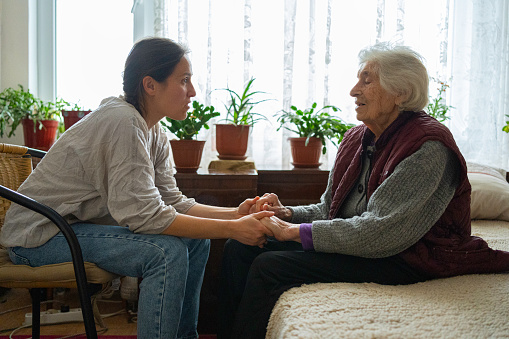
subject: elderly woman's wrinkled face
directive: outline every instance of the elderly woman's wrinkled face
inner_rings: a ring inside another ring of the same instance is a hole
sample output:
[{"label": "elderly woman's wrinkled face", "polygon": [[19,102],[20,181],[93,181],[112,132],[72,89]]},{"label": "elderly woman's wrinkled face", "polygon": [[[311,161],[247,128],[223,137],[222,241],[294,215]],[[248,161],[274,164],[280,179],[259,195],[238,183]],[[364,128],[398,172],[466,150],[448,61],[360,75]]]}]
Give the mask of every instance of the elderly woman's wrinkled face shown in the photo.
[{"label": "elderly woman's wrinkled face", "polygon": [[399,109],[398,107],[399,101],[398,97],[387,92],[380,84],[378,75],[375,73],[373,65],[368,62],[364,66],[358,73],[358,82],[351,90],[350,95],[355,98],[357,117],[358,120],[363,122],[377,137],[396,119],[399,114]]}]

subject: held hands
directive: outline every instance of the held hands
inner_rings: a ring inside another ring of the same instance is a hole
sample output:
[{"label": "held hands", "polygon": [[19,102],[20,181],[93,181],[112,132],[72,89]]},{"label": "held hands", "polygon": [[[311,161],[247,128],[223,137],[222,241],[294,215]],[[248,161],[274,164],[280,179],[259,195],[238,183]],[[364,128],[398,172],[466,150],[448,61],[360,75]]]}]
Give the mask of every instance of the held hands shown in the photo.
[{"label": "held hands", "polygon": [[273,193],[266,193],[260,198],[258,196],[252,199],[246,199],[238,208],[238,213],[243,215],[263,211],[273,211],[276,216],[280,219],[290,221],[292,216],[292,211],[281,204],[279,200],[277,195]]},{"label": "held hands", "polygon": [[233,221],[235,224],[235,229],[232,238],[238,241],[247,245],[262,247],[267,241],[267,236],[274,236],[273,232],[260,221],[271,217],[275,214],[270,211],[262,211],[256,213],[250,214]]},{"label": "held hands", "polygon": [[[291,224],[283,220],[291,220],[292,216],[292,211],[281,204],[276,194],[272,193],[266,193],[261,198],[257,196],[251,199],[247,199],[239,205],[237,209],[238,221],[242,221],[244,225],[252,225],[251,232],[257,232],[261,230],[262,234],[257,233],[252,235],[238,233],[235,239],[245,244],[249,245],[262,247],[267,241],[267,236],[273,236],[280,241],[300,241],[299,225]],[[257,228],[260,224],[264,226],[264,230]],[[254,240],[249,237],[255,236]]]},{"label": "held hands", "polygon": [[261,198],[258,196],[254,197],[256,198],[251,199],[247,199],[243,202],[241,203],[237,209],[238,216],[239,218],[246,215],[257,212],[261,211],[260,210],[256,211],[256,202]]},{"label": "held hands", "polygon": [[260,220],[266,227],[272,231],[274,237],[279,241],[294,241],[301,242],[300,237],[300,226],[295,224],[290,223],[282,220],[275,216],[270,217],[266,217]]}]

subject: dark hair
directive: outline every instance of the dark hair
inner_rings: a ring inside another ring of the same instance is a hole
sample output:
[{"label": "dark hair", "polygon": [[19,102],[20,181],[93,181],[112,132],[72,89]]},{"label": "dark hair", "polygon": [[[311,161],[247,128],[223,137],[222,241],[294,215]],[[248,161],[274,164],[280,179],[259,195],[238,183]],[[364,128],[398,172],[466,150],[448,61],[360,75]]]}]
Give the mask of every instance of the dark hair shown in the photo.
[{"label": "dark hair", "polygon": [[134,44],[126,60],[123,76],[123,88],[125,100],[132,105],[142,114],[143,112],[143,100],[144,96],[143,83],[143,78],[149,76],[158,82],[163,82],[170,76],[181,59],[188,52],[186,48],[170,39],[164,38],[153,37],[140,40]]}]

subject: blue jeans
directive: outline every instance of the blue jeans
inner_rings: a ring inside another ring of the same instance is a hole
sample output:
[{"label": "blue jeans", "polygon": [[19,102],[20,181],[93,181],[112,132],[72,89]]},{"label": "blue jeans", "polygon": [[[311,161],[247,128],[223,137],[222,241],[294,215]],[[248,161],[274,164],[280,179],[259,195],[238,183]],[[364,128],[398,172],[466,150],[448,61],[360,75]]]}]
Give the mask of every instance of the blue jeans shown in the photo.
[{"label": "blue jeans", "polygon": [[[137,325],[138,338],[144,339],[167,338],[198,338],[197,326],[200,292],[211,242],[206,240],[182,238],[165,235],[135,234],[125,227],[79,223],[72,226],[80,243],[85,261],[94,263],[107,271],[123,276],[142,277],[138,306]],[[59,233],[43,245],[35,248],[14,247],[9,250],[11,260],[16,264],[26,264],[34,267],[51,264],[71,261],[71,255],[66,241],[62,233]]]}]

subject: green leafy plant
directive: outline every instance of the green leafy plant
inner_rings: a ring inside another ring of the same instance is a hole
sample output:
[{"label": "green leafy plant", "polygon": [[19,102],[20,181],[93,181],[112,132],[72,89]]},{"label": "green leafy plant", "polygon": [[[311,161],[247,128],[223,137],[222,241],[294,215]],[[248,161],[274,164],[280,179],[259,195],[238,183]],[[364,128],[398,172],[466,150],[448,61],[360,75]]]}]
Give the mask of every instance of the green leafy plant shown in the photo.
[{"label": "green leafy plant", "polygon": [[[326,139],[330,140],[336,147],[341,141],[345,132],[356,125],[346,123],[338,117],[330,115],[326,110],[330,109],[337,113],[340,109],[335,106],[327,105],[316,111],[317,104],[315,101],[310,108],[303,110],[298,109],[296,106],[291,106],[290,111],[283,111],[276,115],[280,125],[277,130],[278,131],[282,128],[295,133],[300,137],[307,137],[306,146],[312,136],[320,139],[322,143],[322,153],[326,154]],[[337,138],[337,143],[333,141]]]},{"label": "green leafy plant", "polygon": [[62,120],[62,111],[71,104],[60,97],[53,102],[47,102],[37,99],[34,110],[26,117],[34,121],[34,130],[38,124],[39,129],[45,128],[41,121],[44,120],[54,120],[59,121],[58,131],[61,135],[65,130],[64,124]]},{"label": "green leafy plant", "polygon": [[433,80],[440,86],[437,89],[437,93],[435,97],[430,96],[430,100],[427,109],[427,113],[431,116],[438,120],[439,122],[443,122],[450,118],[448,115],[449,111],[455,107],[446,104],[445,92],[449,85],[443,81],[435,78],[430,78]]},{"label": "green leafy plant", "polygon": [[167,117],[165,121],[161,119],[161,124],[169,131],[182,140],[191,140],[198,135],[199,132],[202,128],[209,129],[209,125],[207,124],[211,119],[220,115],[220,113],[216,112],[214,106],[205,106],[197,101],[193,101],[193,110],[187,113],[186,119],[182,120],[175,120]]},{"label": "green leafy plant", "polygon": [[[507,133],[509,133],[509,121],[506,121],[506,125],[504,126],[503,126],[502,130]],[[506,114],[505,116],[509,118],[509,115]]]},{"label": "green leafy plant", "polygon": [[54,102],[45,102],[41,100],[37,99],[35,104],[34,109],[27,117],[35,122],[43,120],[60,120],[61,115],[61,111],[66,107],[70,105],[68,102],[62,99],[58,99]]},{"label": "green leafy plant", "polygon": [[77,104],[72,104],[61,98],[58,98],[54,101],[43,101],[32,94],[29,90],[24,88],[21,84],[16,88],[8,88],[0,93],[0,137],[6,135],[10,137],[14,135],[16,130],[21,123],[23,119],[31,119],[34,123],[34,130],[45,128],[41,121],[46,120],[55,120],[59,122],[58,132],[62,134],[65,130],[62,114],[62,110],[78,110],[83,111],[84,109]]},{"label": "green leafy plant", "polygon": [[[27,117],[32,113],[39,101],[29,90],[25,90],[22,85],[18,85],[18,89],[10,88],[6,89],[0,93],[0,137],[3,137],[5,133],[9,137],[15,135],[15,131],[23,119]],[[10,129],[8,133],[6,131]]]},{"label": "green leafy plant", "polygon": [[81,104],[75,103],[68,103],[61,109],[69,111],[87,111],[91,109],[86,109],[85,107],[80,105]]},{"label": "green leafy plant", "polygon": [[252,91],[251,87],[252,87],[255,78],[251,78],[246,85],[241,95],[229,88],[223,89],[229,93],[229,103],[225,105],[227,115],[224,121],[237,125],[252,125],[258,121],[266,118],[264,115],[253,112],[253,108],[260,103],[270,99],[266,99],[257,101],[253,100],[255,95],[266,94],[265,92],[257,91]]}]

